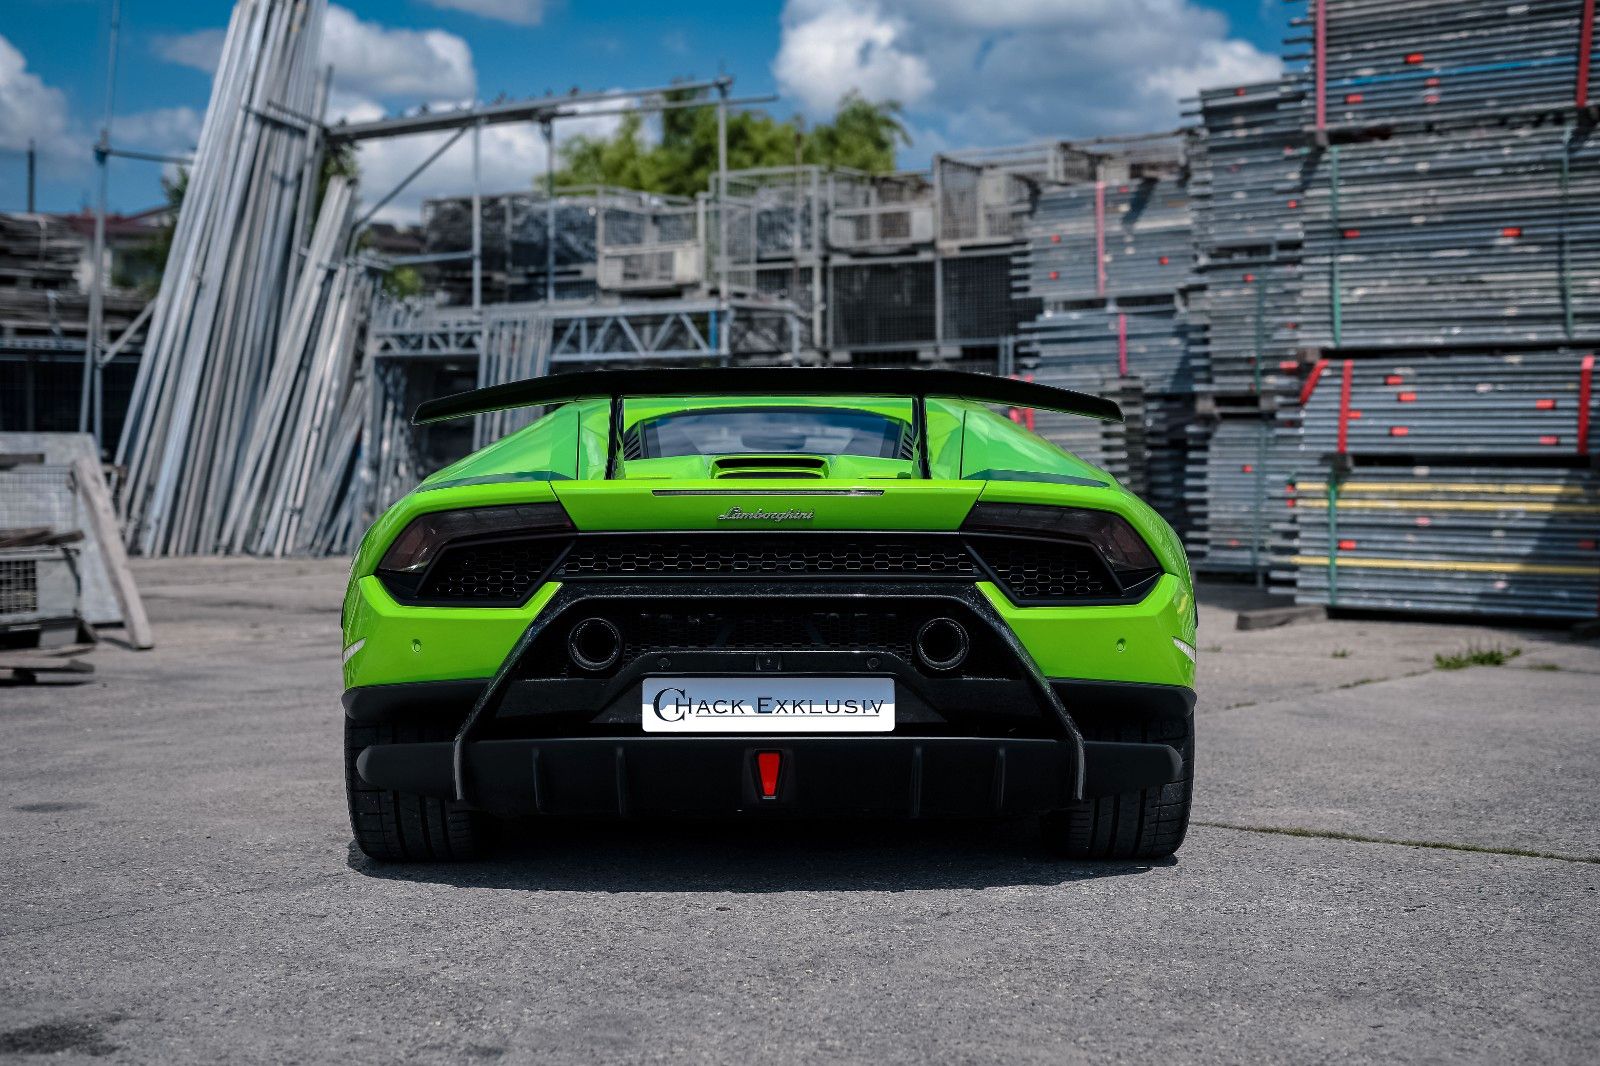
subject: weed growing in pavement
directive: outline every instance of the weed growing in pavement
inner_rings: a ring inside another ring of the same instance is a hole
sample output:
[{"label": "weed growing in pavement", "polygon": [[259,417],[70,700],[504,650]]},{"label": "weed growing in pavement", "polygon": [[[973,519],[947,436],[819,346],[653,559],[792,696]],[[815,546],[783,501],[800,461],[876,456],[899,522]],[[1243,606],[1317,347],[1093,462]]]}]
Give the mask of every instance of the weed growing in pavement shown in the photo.
[{"label": "weed growing in pavement", "polygon": [[1472,666],[1501,666],[1520,655],[1522,650],[1518,647],[1502,648],[1498,645],[1486,647],[1469,646],[1461,652],[1451,655],[1436,653],[1434,657],[1435,669],[1446,670],[1461,669]]},{"label": "weed growing in pavement", "polygon": [[1344,659],[1350,657],[1351,653],[1349,649],[1337,649],[1332,652],[1332,658],[1337,659]]},{"label": "weed growing in pavement", "polygon": [[1529,664],[1526,668],[1531,670],[1546,671],[1558,671],[1562,669],[1561,665],[1557,663],[1537,663],[1535,664]]}]

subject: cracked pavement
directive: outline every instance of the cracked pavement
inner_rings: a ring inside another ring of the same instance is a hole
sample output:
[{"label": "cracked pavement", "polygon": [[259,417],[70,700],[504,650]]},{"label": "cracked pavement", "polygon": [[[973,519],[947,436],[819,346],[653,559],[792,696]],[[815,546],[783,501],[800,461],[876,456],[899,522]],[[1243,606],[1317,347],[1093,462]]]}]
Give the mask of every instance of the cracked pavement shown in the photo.
[{"label": "cracked pavement", "polygon": [[[812,823],[797,825],[562,824],[523,834],[493,861],[459,866],[371,866],[351,849],[340,780],[337,613],[343,561],[140,561],[136,566],[160,643],[146,654],[103,643],[90,685],[0,688],[0,1029],[0,1059],[103,1062],[486,1061],[1248,1061],[1589,1062],[1600,1043],[1600,832],[1593,819],[1600,774],[1600,645],[1561,632],[1355,619],[1238,633],[1230,608],[1244,593],[1224,586],[1202,594],[1196,825],[1173,862],[1066,864],[1043,856],[1026,825]],[[1506,666],[1436,671],[1432,656],[1492,645],[1521,650]]]}]

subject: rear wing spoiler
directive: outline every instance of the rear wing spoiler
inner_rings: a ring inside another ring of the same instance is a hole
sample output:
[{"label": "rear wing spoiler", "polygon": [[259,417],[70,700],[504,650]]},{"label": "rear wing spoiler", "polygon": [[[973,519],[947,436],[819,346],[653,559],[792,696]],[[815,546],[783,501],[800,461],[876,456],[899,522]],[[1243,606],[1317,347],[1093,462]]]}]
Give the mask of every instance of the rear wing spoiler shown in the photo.
[{"label": "rear wing spoiler", "polygon": [[1011,407],[1057,411],[1113,422],[1124,420],[1118,404],[1097,396],[1038,383],[963,371],[836,367],[713,367],[595,371],[524,379],[425,401],[417,407],[412,423],[419,425],[527,406],[555,404],[586,398],[611,398],[611,437],[606,476],[614,477],[622,431],[622,399],[631,396],[903,396],[913,399],[921,473],[928,477],[925,402],[930,395]]}]

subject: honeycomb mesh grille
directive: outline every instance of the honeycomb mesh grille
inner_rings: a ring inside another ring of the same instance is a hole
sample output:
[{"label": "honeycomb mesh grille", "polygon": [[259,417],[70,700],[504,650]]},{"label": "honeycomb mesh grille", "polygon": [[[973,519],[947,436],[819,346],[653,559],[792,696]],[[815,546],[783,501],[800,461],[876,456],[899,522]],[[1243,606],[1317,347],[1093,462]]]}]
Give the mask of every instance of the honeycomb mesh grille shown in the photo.
[{"label": "honeycomb mesh grille", "polygon": [[1097,553],[1087,545],[998,535],[974,537],[965,544],[957,535],[893,536],[881,539],[802,533],[784,537],[760,534],[610,535],[541,538],[449,546],[443,551],[409,602],[443,605],[455,604],[514,605],[525,602],[547,572],[552,580],[624,580],[638,578],[725,579],[841,578],[845,579],[982,580],[985,565],[1017,602],[1076,602],[1122,599],[1125,593]]},{"label": "honeycomb mesh grille", "polygon": [[786,576],[883,576],[976,578],[980,572],[970,555],[958,541],[872,540],[843,539],[804,534],[785,538],[710,537],[696,538],[605,538],[577,541],[558,571],[561,578],[653,576],[703,577]]},{"label": "honeycomb mesh grille", "polygon": [[544,539],[446,547],[430,570],[418,594],[419,598],[431,602],[445,602],[515,604],[525,600],[557,557],[564,542],[557,539]]},{"label": "honeycomb mesh grille", "polygon": [[1040,542],[1018,539],[994,538],[976,544],[975,549],[1016,600],[1079,600],[1119,598],[1121,590],[1097,554],[1089,547],[1077,544]]}]

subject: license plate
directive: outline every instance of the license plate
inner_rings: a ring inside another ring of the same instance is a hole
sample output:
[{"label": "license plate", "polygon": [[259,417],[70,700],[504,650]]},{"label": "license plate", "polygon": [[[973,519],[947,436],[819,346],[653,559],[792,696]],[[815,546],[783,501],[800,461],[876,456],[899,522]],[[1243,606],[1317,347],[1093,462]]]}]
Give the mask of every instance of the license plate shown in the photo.
[{"label": "license plate", "polygon": [[787,733],[892,732],[895,718],[894,681],[888,678],[835,678],[772,676],[752,677],[646,678],[643,684],[642,721],[645,732],[666,733]]}]

